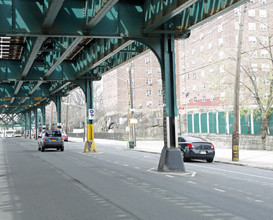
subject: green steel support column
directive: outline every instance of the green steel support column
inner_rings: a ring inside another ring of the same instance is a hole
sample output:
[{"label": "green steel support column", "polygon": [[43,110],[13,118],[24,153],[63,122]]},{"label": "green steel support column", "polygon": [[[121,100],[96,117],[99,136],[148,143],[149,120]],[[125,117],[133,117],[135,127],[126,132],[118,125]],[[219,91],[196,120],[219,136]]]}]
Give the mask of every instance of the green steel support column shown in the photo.
[{"label": "green steel support column", "polygon": [[46,108],[45,107],[47,106],[43,105],[39,108],[41,108],[42,118],[41,120],[42,130],[46,130]]},{"label": "green steel support column", "polygon": [[62,126],[61,125],[61,98],[62,98],[61,96],[57,96],[56,98],[56,102],[57,116],[57,129],[61,130]]},{"label": "green steel support column", "polygon": [[[164,107],[163,111],[164,115],[164,146],[162,150],[160,159],[158,167],[158,171],[165,172],[172,171],[185,171],[184,163],[183,158],[181,151],[178,147],[177,132],[177,125],[176,84],[175,61],[174,36],[165,34],[161,38],[137,39],[147,45],[154,53],[156,55],[161,66],[162,74],[163,96],[163,101]],[[189,37],[188,33],[185,38]]]},{"label": "green steel support column", "polygon": [[[92,117],[94,116],[93,107],[93,81],[91,80],[87,80],[86,82],[85,89],[85,93],[87,105],[86,104],[87,113],[86,111],[87,117],[87,140],[85,144],[84,152],[97,152],[96,144],[94,140],[94,127]],[[91,114],[90,112],[91,110]],[[90,117],[91,115],[91,119]]]},{"label": "green steel support column", "polygon": [[175,61],[174,36],[165,34],[163,40],[161,44],[161,52],[162,62],[161,60],[162,72],[163,91],[164,115],[164,147],[162,150],[160,159],[158,167],[158,171],[168,172],[169,171],[185,171],[185,169],[182,154],[178,147],[177,128],[177,113],[176,84]]},{"label": "green steel support column", "polygon": [[29,128],[28,126],[29,132],[29,139],[31,139],[31,109],[28,113],[29,119]]},{"label": "green steel support column", "polygon": [[37,137],[38,123],[38,117],[37,108],[34,109],[35,124],[35,137],[36,141],[38,138]]},{"label": "green steel support column", "polygon": [[25,128],[24,135],[26,139],[27,137],[27,130],[28,126],[26,125],[28,125],[27,121],[28,123],[27,116],[27,112],[24,113],[25,121]]}]

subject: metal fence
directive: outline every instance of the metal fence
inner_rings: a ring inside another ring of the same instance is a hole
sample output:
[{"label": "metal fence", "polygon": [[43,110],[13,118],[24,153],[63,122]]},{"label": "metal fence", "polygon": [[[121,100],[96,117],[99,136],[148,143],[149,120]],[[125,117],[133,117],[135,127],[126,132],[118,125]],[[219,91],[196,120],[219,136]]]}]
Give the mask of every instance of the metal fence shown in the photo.
[{"label": "metal fence", "polygon": [[[201,133],[224,134],[231,134],[233,129],[233,112],[209,112],[205,113],[200,113],[188,114],[188,119],[187,123],[188,127],[188,133]],[[254,115],[253,112],[248,112],[246,111],[242,114],[240,114],[239,127],[240,134],[261,134],[261,115],[259,114]],[[273,134],[273,115],[271,115],[268,123],[269,125],[268,134]]]}]

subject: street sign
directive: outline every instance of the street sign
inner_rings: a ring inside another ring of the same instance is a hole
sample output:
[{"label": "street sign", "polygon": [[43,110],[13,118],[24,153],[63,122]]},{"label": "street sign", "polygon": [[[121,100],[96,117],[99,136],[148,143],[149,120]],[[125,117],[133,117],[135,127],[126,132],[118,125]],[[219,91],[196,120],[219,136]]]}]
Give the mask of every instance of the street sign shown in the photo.
[{"label": "street sign", "polygon": [[95,118],[95,113],[94,109],[89,109],[88,114],[89,112],[89,120],[94,120]]}]

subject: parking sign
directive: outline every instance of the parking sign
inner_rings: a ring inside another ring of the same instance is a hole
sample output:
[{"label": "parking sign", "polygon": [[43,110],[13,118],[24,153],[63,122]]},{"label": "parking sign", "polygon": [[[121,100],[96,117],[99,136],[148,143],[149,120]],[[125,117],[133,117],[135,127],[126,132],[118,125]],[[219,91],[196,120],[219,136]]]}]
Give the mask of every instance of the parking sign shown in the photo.
[{"label": "parking sign", "polygon": [[95,118],[95,113],[94,109],[89,109],[89,120],[94,120]]}]

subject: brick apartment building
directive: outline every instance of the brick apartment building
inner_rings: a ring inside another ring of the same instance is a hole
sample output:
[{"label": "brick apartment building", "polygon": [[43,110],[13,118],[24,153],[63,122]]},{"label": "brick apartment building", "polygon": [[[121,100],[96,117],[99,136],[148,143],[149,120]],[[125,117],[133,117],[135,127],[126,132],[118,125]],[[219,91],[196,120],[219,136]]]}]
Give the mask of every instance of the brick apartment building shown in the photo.
[{"label": "brick apartment building", "polygon": [[[182,116],[186,113],[218,111],[224,111],[233,104],[234,79],[236,62],[236,54],[238,42],[239,23],[242,7],[241,6],[197,28],[192,31],[189,39],[176,41],[176,63],[177,85],[177,105],[183,107]],[[95,102],[95,106],[103,110],[103,114],[108,116],[116,114],[125,114],[128,112],[129,94],[128,79],[131,66],[132,76],[134,108],[138,111],[162,111],[163,102],[161,72],[159,64],[155,56],[151,51],[147,51],[130,62],[104,76],[102,80],[96,83],[96,87],[97,93],[103,98],[99,101]],[[273,0],[251,0],[246,5],[246,12],[244,16],[242,52],[242,64],[250,71],[258,71],[262,74],[272,71],[272,64],[265,59],[269,57],[268,51],[260,46],[262,44],[268,44],[269,38],[269,33],[273,33]],[[240,101],[249,104],[253,104],[253,100],[250,93],[245,90],[241,84],[241,92]],[[242,74],[241,79],[247,84],[249,80]],[[266,83],[267,80],[261,76],[261,80]]]}]

